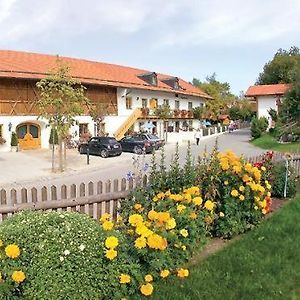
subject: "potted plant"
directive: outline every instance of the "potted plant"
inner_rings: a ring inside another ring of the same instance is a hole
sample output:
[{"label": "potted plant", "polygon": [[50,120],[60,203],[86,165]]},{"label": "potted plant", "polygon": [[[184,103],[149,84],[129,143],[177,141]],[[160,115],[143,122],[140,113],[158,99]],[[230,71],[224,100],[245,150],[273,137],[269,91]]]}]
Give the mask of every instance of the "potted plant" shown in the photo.
[{"label": "potted plant", "polygon": [[11,151],[18,152],[18,138],[16,133],[14,132],[12,132],[11,139]]},{"label": "potted plant", "polygon": [[150,111],[149,108],[145,107],[143,107],[142,110],[142,115],[144,116],[148,116]]}]

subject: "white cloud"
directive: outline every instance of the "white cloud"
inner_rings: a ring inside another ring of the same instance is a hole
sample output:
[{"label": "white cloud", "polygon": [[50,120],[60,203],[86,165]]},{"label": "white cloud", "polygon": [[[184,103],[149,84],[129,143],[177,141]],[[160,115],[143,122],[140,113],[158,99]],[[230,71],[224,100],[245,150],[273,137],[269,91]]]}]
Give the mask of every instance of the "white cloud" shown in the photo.
[{"label": "white cloud", "polygon": [[0,45],[13,44],[27,40],[38,42],[39,38],[46,36],[53,38],[60,36],[67,37],[94,33],[96,38],[104,34],[113,34],[128,35],[139,34],[143,39],[144,31],[150,32],[153,39],[151,46],[166,47],[176,45],[221,45],[256,44],[274,39],[297,36],[300,29],[299,15],[300,11],[300,0],[250,0],[246,1],[238,0],[191,0],[187,1],[177,0],[111,0],[106,2],[97,0],[50,0],[46,1],[24,0],[0,0]]}]

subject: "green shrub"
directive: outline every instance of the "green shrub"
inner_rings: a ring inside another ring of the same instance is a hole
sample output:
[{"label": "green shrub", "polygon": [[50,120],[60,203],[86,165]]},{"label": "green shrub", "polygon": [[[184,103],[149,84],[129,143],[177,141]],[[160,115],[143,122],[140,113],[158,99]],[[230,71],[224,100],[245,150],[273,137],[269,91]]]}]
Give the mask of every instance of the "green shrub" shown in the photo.
[{"label": "green shrub", "polygon": [[55,144],[53,145],[58,145],[58,137],[57,130],[53,128],[51,128],[50,136],[49,139],[49,143],[50,145]]},{"label": "green shrub", "polygon": [[[45,299],[49,300],[56,299],[119,299],[123,296],[118,277],[119,273],[125,273],[131,270],[134,274],[138,268],[135,263],[131,263],[131,259],[126,250],[125,238],[118,232],[113,233],[118,237],[122,248],[117,262],[110,262],[103,254],[103,242],[108,233],[103,230],[99,224],[86,215],[75,213],[60,213],[52,212],[48,213],[28,212],[22,212],[3,222],[0,227],[0,237],[4,244],[17,244],[21,249],[21,254],[19,258],[14,260],[6,258],[0,261],[0,267],[4,281],[0,286],[1,299],[9,300],[21,295],[26,299]],[[10,278],[12,270],[21,270],[25,272],[26,276],[24,283],[16,284]],[[132,291],[136,292],[137,287],[133,279]],[[5,257],[3,248],[0,256]]]},{"label": "green shrub", "polygon": [[18,138],[16,133],[14,132],[12,132],[11,139],[11,146],[18,146]]},{"label": "green shrub", "polygon": [[266,131],[268,127],[268,120],[264,117],[262,117],[258,119],[255,116],[252,120],[251,125],[251,135],[253,138],[254,139],[259,138],[262,134],[262,133],[266,132]]},{"label": "green shrub", "polygon": [[[272,196],[274,197],[278,197],[280,198],[284,196],[284,191],[286,176],[286,167],[285,162],[277,162],[273,164],[271,172],[271,179],[270,179],[272,186]],[[287,187],[287,191],[286,196],[289,197],[293,197],[296,193],[296,191],[297,185],[294,171],[290,166],[288,170]]]}]

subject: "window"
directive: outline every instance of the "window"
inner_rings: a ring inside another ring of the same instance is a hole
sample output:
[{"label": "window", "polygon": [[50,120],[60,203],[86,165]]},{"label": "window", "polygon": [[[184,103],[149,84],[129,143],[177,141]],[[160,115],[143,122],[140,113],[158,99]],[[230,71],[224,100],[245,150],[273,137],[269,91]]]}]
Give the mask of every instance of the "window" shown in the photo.
[{"label": "window", "polygon": [[169,106],[169,99],[165,99],[164,98],[163,103],[165,106]]},{"label": "window", "polygon": [[156,98],[152,98],[150,101],[150,109],[154,109],[157,108],[158,100]]},{"label": "window", "polygon": [[88,124],[86,123],[81,123],[83,124],[79,124],[79,135],[80,137],[83,133],[84,134],[88,133]]},{"label": "window", "polygon": [[188,102],[188,110],[192,110],[193,106],[193,103],[192,102]]},{"label": "window", "polygon": [[3,126],[4,125],[0,124],[0,138],[3,138]]},{"label": "window", "polygon": [[189,120],[188,123],[188,129],[189,131],[193,131],[193,120]]},{"label": "window", "polygon": [[126,97],[126,109],[132,109],[132,97]]},{"label": "window", "polygon": [[175,100],[175,109],[180,109],[180,101],[179,100]]},{"label": "window", "polygon": [[148,100],[144,98],[142,100],[142,107],[145,108],[148,106]]}]

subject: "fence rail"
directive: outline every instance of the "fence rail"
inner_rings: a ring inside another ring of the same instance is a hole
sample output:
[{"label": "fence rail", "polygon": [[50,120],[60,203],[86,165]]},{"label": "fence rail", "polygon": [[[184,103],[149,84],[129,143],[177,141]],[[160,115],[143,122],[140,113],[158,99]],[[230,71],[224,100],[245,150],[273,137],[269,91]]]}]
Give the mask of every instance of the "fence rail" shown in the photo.
[{"label": "fence rail", "polygon": [[[126,198],[135,187],[140,186],[145,186],[150,182],[146,174],[141,181],[136,181],[131,178],[128,180],[124,178],[120,180],[116,179],[112,181],[102,182],[102,181],[76,184],[56,186],[44,186],[39,189],[35,187],[28,189],[24,188],[7,190],[3,189],[0,190],[0,222],[18,212],[22,210],[27,209],[50,211],[74,211],[84,213],[89,215],[97,220],[103,213],[109,213],[116,219],[118,209],[122,200]],[[295,171],[296,176],[300,177],[300,155],[289,158],[289,163]],[[263,155],[252,157],[245,159],[250,162],[254,163],[262,161]],[[286,155],[279,153],[275,153],[273,159],[279,161],[284,159]]]}]

